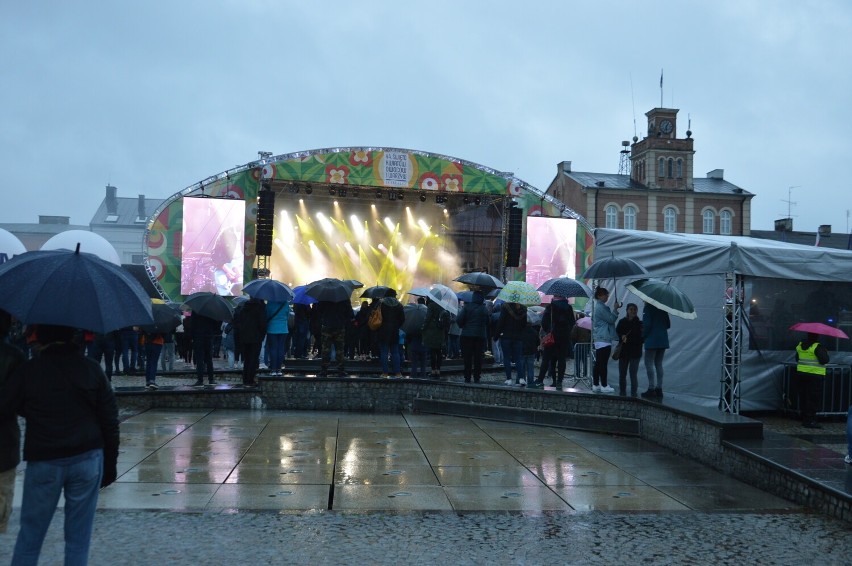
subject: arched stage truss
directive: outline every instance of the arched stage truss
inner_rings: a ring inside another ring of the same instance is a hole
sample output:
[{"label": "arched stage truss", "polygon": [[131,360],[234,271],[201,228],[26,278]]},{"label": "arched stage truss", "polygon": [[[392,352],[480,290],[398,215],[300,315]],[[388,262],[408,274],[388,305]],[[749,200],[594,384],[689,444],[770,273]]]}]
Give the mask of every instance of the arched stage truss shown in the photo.
[{"label": "arched stage truss", "polygon": [[[276,193],[276,215],[298,214],[297,207],[317,209],[327,206],[388,210],[400,214],[433,214],[437,208],[450,220],[433,217],[429,228],[439,241],[441,255],[454,257],[458,262],[451,269],[485,268],[508,279],[524,279],[524,253],[518,268],[503,268],[506,249],[507,211],[513,202],[528,216],[563,217],[577,220],[577,272],[582,272],[591,255],[593,244],[591,228],[585,219],[562,203],[509,173],[448,156],[406,149],[374,147],[341,147],[298,152],[262,158],[206,178],[178,192],[163,202],[150,218],[145,233],[143,248],[147,273],[164,298],[180,302],[183,211],[183,197],[207,197],[245,200],[245,251],[244,280],[251,280],[254,269],[270,267],[274,277],[277,268],[294,262],[293,255],[256,257],[255,250],[258,193],[263,185]],[[386,265],[373,265],[360,275],[368,285],[386,282],[375,280],[396,276],[400,287],[417,283],[410,264],[398,260],[399,265],[389,275]],[[437,265],[430,270],[425,255],[435,251],[424,244],[418,251],[426,277],[437,282],[447,282],[459,274]],[[302,271],[287,275],[294,284],[306,283],[303,263]],[[378,245],[373,248],[374,255],[393,256],[393,251]],[[311,226],[299,224],[296,229],[311,230]],[[345,253],[341,252],[343,261],[331,263],[348,264]],[[361,260],[373,257],[361,250]],[[325,242],[326,250],[335,247],[329,242]],[[526,244],[525,227],[521,243]],[[375,214],[381,221],[382,211]]]}]

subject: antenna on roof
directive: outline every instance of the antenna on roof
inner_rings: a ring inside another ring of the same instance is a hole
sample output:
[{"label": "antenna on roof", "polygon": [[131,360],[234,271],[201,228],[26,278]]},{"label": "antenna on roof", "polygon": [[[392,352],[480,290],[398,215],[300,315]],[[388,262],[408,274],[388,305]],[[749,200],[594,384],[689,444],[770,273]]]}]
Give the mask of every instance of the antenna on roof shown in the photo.
[{"label": "antenna on roof", "polygon": [[631,100],[633,117],[634,137],[638,136],[637,135],[636,120],[635,101],[633,87],[632,77],[632,73],[628,76],[630,77],[631,95]]}]

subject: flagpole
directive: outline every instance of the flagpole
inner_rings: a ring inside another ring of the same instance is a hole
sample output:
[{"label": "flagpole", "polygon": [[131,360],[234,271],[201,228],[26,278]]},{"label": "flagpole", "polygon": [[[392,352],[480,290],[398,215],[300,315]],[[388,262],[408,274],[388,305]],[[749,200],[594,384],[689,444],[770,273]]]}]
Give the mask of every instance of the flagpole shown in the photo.
[{"label": "flagpole", "polygon": [[660,87],[661,95],[661,99],[660,108],[663,108],[663,69],[661,69]]}]

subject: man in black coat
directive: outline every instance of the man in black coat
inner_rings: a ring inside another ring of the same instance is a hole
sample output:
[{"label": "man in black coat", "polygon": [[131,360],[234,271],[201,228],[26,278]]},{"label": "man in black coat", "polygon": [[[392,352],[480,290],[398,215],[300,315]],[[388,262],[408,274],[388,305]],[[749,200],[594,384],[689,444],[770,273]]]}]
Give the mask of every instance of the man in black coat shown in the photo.
[{"label": "man in black coat", "polygon": [[256,386],[256,376],[259,366],[259,360],[262,344],[266,334],[267,323],[265,302],[260,299],[252,298],[236,308],[234,315],[233,323],[235,334],[235,341],[240,345],[244,359],[242,377],[244,386]]},{"label": "man in black coat", "polygon": [[[0,532],[5,534],[12,509],[14,493],[16,468],[20,461],[20,437],[21,433],[18,423],[17,415],[11,413],[0,418]],[[0,389],[5,384],[11,374],[25,359],[24,353],[18,348],[6,342],[5,338],[11,325],[11,317],[7,312],[0,310]]]},{"label": "man in black coat", "polygon": [[318,318],[321,328],[321,366],[320,377],[327,377],[331,360],[331,350],[334,346],[337,372],[345,375],[344,362],[345,334],[347,326],[351,324],[354,319],[354,313],[350,301],[320,301],[315,306],[314,316]]},{"label": "man in black coat", "polygon": [[204,385],[203,377],[206,370],[209,385],[215,385],[213,359],[213,347],[214,337],[221,334],[221,322],[198,313],[193,313],[191,317],[192,321],[191,325],[191,329],[194,351],[194,358],[196,366],[196,373],[197,379],[194,386],[199,387]]}]

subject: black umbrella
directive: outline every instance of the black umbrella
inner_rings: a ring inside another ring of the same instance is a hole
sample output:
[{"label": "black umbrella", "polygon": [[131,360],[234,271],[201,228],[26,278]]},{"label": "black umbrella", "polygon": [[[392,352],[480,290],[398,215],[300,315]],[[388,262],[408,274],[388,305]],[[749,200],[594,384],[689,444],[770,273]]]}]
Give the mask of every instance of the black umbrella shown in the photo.
[{"label": "black umbrella", "polygon": [[393,291],[390,287],[378,285],[366,288],[360,297],[370,299],[379,298],[383,298],[387,296],[388,292]]},{"label": "black umbrella", "polygon": [[154,321],[154,325],[144,325],[140,328],[145,332],[153,334],[158,333],[168,333],[173,331],[182,323],[182,315],[179,305],[172,303],[166,303],[153,298],[152,311]]},{"label": "black umbrella", "polygon": [[67,326],[103,334],[122,327],[152,323],[151,301],[138,281],[123,269],[94,255],[80,252],[78,245],[76,251],[52,250],[25,252],[0,265],[0,307],[27,324],[47,324]]},{"label": "black umbrella", "polygon": [[309,296],[314,298],[318,301],[338,302],[351,300],[351,295],[354,289],[353,284],[334,278],[326,278],[308,284],[305,293]]},{"label": "black umbrella", "polygon": [[629,258],[615,257],[614,254],[610,257],[604,258],[594,261],[585,272],[582,277],[585,279],[606,279],[646,275],[649,273],[646,268],[637,262]]},{"label": "black umbrella", "polygon": [[233,318],[233,307],[223,296],[205,291],[192,293],[182,304],[196,313],[218,321],[230,322]]},{"label": "black umbrella", "polygon": [[454,279],[455,281],[481,287],[494,288],[502,288],[503,284],[500,280],[490,274],[482,272],[469,272],[471,273],[466,273]]},{"label": "black umbrella", "polygon": [[422,304],[409,304],[404,306],[405,319],[400,329],[407,334],[420,334],[428,309],[426,305]]},{"label": "black umbrella", "polygon": [[550,279],[541,284],[537,290],[547,295],[566,297],[592,297],[592,290],[583,282],[567,277],[559,277]]}]

